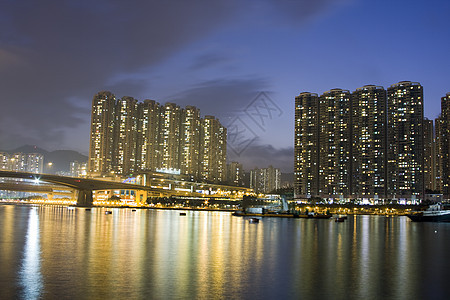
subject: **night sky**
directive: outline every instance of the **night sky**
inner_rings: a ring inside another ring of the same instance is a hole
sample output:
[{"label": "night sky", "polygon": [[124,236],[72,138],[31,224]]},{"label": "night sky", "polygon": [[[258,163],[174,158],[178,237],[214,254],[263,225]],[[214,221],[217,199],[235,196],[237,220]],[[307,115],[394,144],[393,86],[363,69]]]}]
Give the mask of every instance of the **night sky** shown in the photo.
[{"label": "night sky", "polygon": [[[111,90],[117,97],[130,96],[140,100],[153,99],[161,103],[174,102],[181,106],[196,105],[203,115],[210,114],[218,117],[224,126],[245,129],[241,142],[233,138],[228,151],[229,159],[243,162],[246,169],[272,165],[287,173],[293,170],[294,97],[305,91],[322,93],[333,88],[353,90],[366,84],[387,86],[405,80],[420,82],[424,87],[425,116],[434,119],[440,112],[440,98],[450,91],[450,27],[448,23],[450,12],[450,0],[381,0],[377,1],[359,0],[238,0],[143,1],[45,0],[1,0],[0,5],[0,149],[8,150],[26,144],[34,144],[47,150],[70,149],[88,154],[91,105],[93,95],[102,90]],[[261,103],[267,104],[266,111],[261,110]],[[251,112],[258,108],[259,117]]]}]

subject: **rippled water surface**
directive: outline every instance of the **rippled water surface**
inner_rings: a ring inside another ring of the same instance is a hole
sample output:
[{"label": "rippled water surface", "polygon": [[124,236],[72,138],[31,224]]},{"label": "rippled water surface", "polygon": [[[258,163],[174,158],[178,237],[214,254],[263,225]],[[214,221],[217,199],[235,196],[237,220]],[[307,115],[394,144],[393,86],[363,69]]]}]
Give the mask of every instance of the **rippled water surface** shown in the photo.
[{"label": "rippled water surface", "polygon": [[331,220],[264,218],[257,224],[250,224],[246,218],[232,216],[229,212],[188,211],[185,217],[179,211],[114,209],[112,215],[105,215],[105,209],[97,208],[87,211],[83,208],[69,209],[65,207],[0,205],[0,299],[55,299],[60,298],[83,299],[262,299],[448,299],[450,294],[449,274],[450,266],[450,224],[438,223],[414,223],[403,217],[361,216],[351,217],[343,223],[336,223]]}]

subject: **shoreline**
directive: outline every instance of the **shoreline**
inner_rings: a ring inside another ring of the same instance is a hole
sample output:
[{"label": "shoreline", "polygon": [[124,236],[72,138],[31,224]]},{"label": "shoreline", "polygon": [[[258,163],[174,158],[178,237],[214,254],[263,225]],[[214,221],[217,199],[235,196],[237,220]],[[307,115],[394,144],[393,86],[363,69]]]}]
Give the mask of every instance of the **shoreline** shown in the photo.
[{"label": "shoreline", "polygon": [[[290,209],[290,214],[303,214],[306,212],[313,212],[317,214],[346,215],[371,215],[394,216],[402,216],[406,215],[412,211],[423,210],[428,206],[426,205],[401,205],[397,204],[393,205],[366,205],[346,204],[342,205],[334,204],[330,205],[322,204],[313,205],[302,204],[296,205],[295,209]],[[16,202],[12,201],[1,201],[0,205],[47,206],[73,207],[84,208],[105,208],[109,209],[114,208],[120,208],[143,209],[187,211],[210,211],[237,212],[241,210],[240,208],[232,209],[233,208],[191,207],[144,206],[116,205],[95,205],[88,207],[78,206],[71,204],[36,203],[25,201]],[[257,215],[268,217],[283,217],[283,214],[275,211],[267,211],[266,213]]]}]

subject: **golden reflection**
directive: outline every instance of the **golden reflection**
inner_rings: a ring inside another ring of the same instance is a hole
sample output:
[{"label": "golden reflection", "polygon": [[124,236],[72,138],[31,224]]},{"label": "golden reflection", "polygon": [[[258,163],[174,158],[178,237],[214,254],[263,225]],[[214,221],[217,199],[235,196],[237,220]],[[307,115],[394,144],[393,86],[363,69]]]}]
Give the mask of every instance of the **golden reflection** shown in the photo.
[{"label": "golden reflection", "polygon": [[39,216],[36,208],[32,207],[29,214],[27,231],[23,257],[21,269],[19,273],[20,275],[20,284],[23,289],[23,295],[24,299],[36,299],[40,298],[43,286],[43,281],[41,273],[40,241]]},{"label": "golden reflection", "polygon": [[[0,228],[2,243],[1,252],[1,256],[8,257],[14,257],[15,251],[14,247],[15,243],[14,242],[16,234],[17,229],[14,223],[15,219],[19,218],[15,213],[17,210],[12,206],[3,206],[2,208],[3,210],[2,219],[0,219]],[[2,271],[4,272],[13,270],[14,265],[12,259],[7,259],[9,260],[2,261]]]},{"label": "golden reflection", "polygon": [[[440,264],[429,254],[439,254],[442,259],[450,246],[444,239],[450,228],[441,225],[438,233],[423,238],[430,226],[408,222],[405,217],[357,216],[340,223],[329,220],[262,218],[258,224],[250,224],[247,218],[233,216],[225,212],[186,211],[184,216],[175,210],[137,210],[113,208],[111,215],[105,215],[105,208],[93,208],[88,211],[83,208],[69,209],[65,207],[43,206],[36,209],[17,207],[0,209],[0,231],[4,244],[1,250],[0,260],[2,271],[20,275],[1,287],[7,290],[9,285],[27,287],[27,297],[74,295],[87,299],[213,299],[217,298],[324,299],[355,299],[407,297],[420,294],[418,290],[426,275],[436,283],[445,271],[438,268]],[[16,299],[14,291],[6,291],[7,298]],[[428,270],[430,259],[434,267],[432,271]],[[21,240],[20,246],[14,246]]]},{"label": "golden reflection", "polygon": [[407,239],[408,235],[406,231],[406,223],[403,217],[403,223],[398,219],[401,222],[397,222],[398,230],[404,234],[398,235],[398,244],[396,248],[396,257],[397,255],[396,264],[396,278],[394,279],[397,283],[397,287],[395,291],[395,295],[397,299],[403,296],[403,291],[407,286],[407,281],[411,278],[408,278],[409,272],[407,272],[407,269],[410,264],[408,264],[408,261],[411,257],[409,250],[407,246]]},{"label": "golden reflection", "polygon": [[194,257],[196,251],[202,251],[202,248],[195,249],[195,245],[192,245],[191,240],[194,236],[192,228],[192,224],[198,224],[197,212],[187,212],[185,217],[175,211],[175,215],[173,216],[173,225],[172,223],[170,233],[177,237],[173,239],[174,244],[172,248],[180,249],[180,251],[175,251],[170,259],[173,260],[173,264],[174,272],[178,275],[179,279],[178,284],[173,287],[180,295],[188,293],[192,274],[191,275],[190,265],[191,261]]},{"label": "golden reflection", "polygon": [[359,245],[359,255],[357,255],[358,259],[357,267],[359,276],[357,277],[359,290],[358,292],[360,297],[365,298],[369,297],[368,289],[374,285],[369,283],[374,279],[370,277],[369,271],[372,266],[370,264],[370,257],[375,254],[371,251],[372,249],[369,243],[370,239],[371,231],[373,235],[372,238],[376,235],[376,228],[372,226],[371,219],[373,222],[373,218],[366,216],[360,216],[359,220],[362,226],[358,226],[362,232],[359,236],[357,241]]}]

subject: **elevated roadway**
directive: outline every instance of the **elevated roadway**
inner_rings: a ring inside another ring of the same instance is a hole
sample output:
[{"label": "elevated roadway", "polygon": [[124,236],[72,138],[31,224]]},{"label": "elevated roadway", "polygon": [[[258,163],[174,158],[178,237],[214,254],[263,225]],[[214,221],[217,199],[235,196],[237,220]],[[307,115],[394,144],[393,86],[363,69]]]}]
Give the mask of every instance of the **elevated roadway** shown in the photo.
[{"label": "elevated roadway", "polygon": [[11,171],[0,170],[0,178],[11,178],[32,180],[36,182],[44,182],[56,184],[74,189],[78,191],[77,202],[77,206],[92,206],[93,200],[93,191],[98,190],[135,190],[155,192],[165,193],[169,192],[167,190],[144,186],[142,185],[103,180],[84,178],[63,176],[48,174],[41,174],[25,172]]},{"label": "elevated roadway", "polygon": [[[24,189],[28,189],[38,192],[39,182],[44,182],[70,188],[77,191],[77,206],[92,206],[93,200],[93,191],[114,190],[132,190],[141,192],[141,201],[145,201],[148,193],[160,195],[164,197],[174,195],[180,196],[205,197],[213,197],[214,193],[218,191],[233,191],[234,195],[241,193],[251,192],[251,189],[243,187],[229,186],[218,184],[197,182],[182,180],[175,178],[166,178],[161,174],[153,174],[146,179],[138,182],[143,182],[143,184],[126,183],[108,180],[64,176],[48,174],[40,174],[24,172],[0,170],[0,178],[9,178],[30,180],[36,182],[36,188],[33,190],[33,182],[20,182]],[[0,189],[9,190],[7,189],[18,190],[17,184],[11,187],[10,182],[4,184],[3,189],[0,184]],[[42,187],[41,191],[45,190],[49,191],[50,187]],[[53,186],[53,194],[58,189]]]}]

